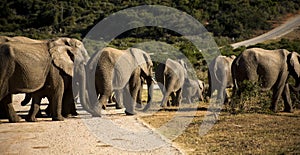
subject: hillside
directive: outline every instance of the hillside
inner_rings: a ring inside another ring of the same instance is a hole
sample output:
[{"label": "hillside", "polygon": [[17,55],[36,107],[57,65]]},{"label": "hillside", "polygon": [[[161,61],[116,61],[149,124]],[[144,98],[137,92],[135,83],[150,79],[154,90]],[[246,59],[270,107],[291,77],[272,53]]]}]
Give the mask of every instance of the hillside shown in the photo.
[{"label": "hillside", "polygon": [[[112,1],[104,0],[100,1],[96,0],[56,0],[52,1],[48,0],[13,0],[15,1],[4,0],[0,6],[0,34],[5,35],[23,35],[35,38],[46,38],[54,36],[70,36],[80,38],[84,37],[88,30],[92,27],[99,21],[108,16],[112,13],[130,7],[147,4],[156,5],[163,5],[176,8],[188,13],[205,25],[205,27],[217,37],[223,37],[230,41],[231,39],[240,40],[251,37],[258,32],[268,30],[272,28],[273,22],[278,20],[282,17],[291,13],[295,13],[300,8],[300,4],[299,0],[261,0],[257,1],[247,0],[213,0],[209,1],[203,0],[155,0],[142,2],[138,0],[128,0],[124,1],[116,0]],[[132,36],[137,36],[142,37],[155,35],[155,31],[148,31],[142,30],[139,32],[133,32]]]},{"label": "hillside", "polygon": [[[154,0],[150,1],[128,0],[123,1],[117,0],[112,1],[104,0],[74,0],[70,1],[64,0],[12,0],[14,1],[4,0],[0,6],[0,35],[4,35],[13,36],[20,35],[38,39],[42,39],[60,36],[74,37],[79,39],[83,38],[93,26],[106,17],[117,11],[128,8],[141,5],[162,5],[172,7],[185,12],[192,16],[203,24],[208,31],[212,33],[218,46],[227,46],[229,47],[221,49],[221,54],[226,55],[237,54],[243,50],[243,47],[234,50],[227,45],[232,43],[251,38],[267,31],[279,24],[288,17],[300,12],[300,4],[299,0],[259,0],[255,1],[251,0],[213,0],[209,1],[205,0]],[[166,43],[183,52],[194,66],[206,66],[202,54],[199,53],[193,44],[175,32],[161,28],[153,27],[143,27],[125,32],[112,41],[110,45],[111,46],[123,49],[143,42],[148,42],[152,40]],[[166,59],[163,55],[153,55],[154,60],[162,60]],[[161,45],[152,45],[148,52],[153,52],[154,49],[160,49]],[[91,53],[99,49],[92,49],[87,46],[88,51]],[[186,32],[191,31],[192,27],[184,27]],[[153,18],[155,15],[148,13],[149,18]],[[158,18],[164,18],[164,15],[158,15]],[[129,19],[133,14],[128,14]]]}]

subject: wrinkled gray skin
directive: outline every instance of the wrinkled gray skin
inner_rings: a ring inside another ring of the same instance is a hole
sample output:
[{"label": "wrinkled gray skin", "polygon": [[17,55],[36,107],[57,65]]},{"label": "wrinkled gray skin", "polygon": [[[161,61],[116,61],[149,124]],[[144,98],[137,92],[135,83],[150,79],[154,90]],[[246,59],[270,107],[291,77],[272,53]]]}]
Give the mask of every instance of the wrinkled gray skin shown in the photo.
[{"label": "wrinkled gray skin", "polygon": [[[0,65],[0,100],[5,112],[8,114],[10,122],[18,122],[20,118],[15,111],[12,104],[12,94],[23,93],[30,93],[33,98],[32,107],[28,114],[27,121],[36,121],[35,116],[39,109],[40,101],[42,95],[46,90],[47,94],[47,97],[51,106],[52,120],[64,120],[61,114],[62,100],[65,88],[64,86],[66,79],[70,79],[74,75],[78,76],[79,79],[85,79],[85,72],[83,64],[79,66],[76,72],[73,71],[74,65],[81,64],[85,61],[82,53],[86,52],[81,42],[75,39],[71,39],[70,45],[74,43],[75,47],[57,44],[59,42],[67,42],[70,38],[65,39],[59,38],[54,40],[34,43],[27,43],[15,41],[0,44],[0,58],[2,63]],[[81,87],[79,90],[85,90],[85,87]],[[82,72],[78,72],[79,69]],[[80,86],[84,86],[84,84]]]},{"label": "wrinkled gray skin", "polygon": [[280,98],[282,96],[284,103],[284,112],[293,112],[293,109],[290,96],[289,84],[287,82],[288,76],[291,75],[295,79],[296,83],[296,89],[300,89],[300,66],[299,62],[300,58],[300,55],[295,52],[290,52],[286,50],[282,49],[274,50],[266,50],[259,48],[251,48],[253,49],[248,49],[241,53],[235,60],[232,65],[232,77],[234,81],[234,91],[238,96],[242,93],[238,88],[244,80],[248,80],[256,83],[259,79],[259,83],[263,91],[269,90],[273,90],[272,103],[270,109],[277,113],[277,105]]},{"label": "wrinkled gray skin", "polygon": [[[152,101],[151,100],[152,88],[152,70],[153,64],[151,59],[149,55],[145,52],[139,49],[134,48],[130,48],[126,50],[120,50],[108,47],[101,50],[101,54],[90,59],[89,64],[97,62],[97,65],[95,77],[95,81],[96,93],[99,94],[99,102],[90,105],[92,108],[92,116],[101,116],[101,108],[106,108],[107,101],[108,97],[112,94],[112,91],[115,91],[117,95],[117,102],[122,103],[126,107],[125,113],[128,115],[132,115],[136,113],[135,108],[138,92],[140,88],[141,84],[141,76],[147,81],[148,89],[148,102]],[[128,85],[128,89],[126,89],[126,85]],[[91,82],[88,79],[87,82]],[[89,86],[92,84],[88,84]]]},{"label": "wrinkled gray skin", "polygon": [[[113,102],[117,103],[115,105],[116,109],[120,109],[124,108],[123,104],[122,102],[124,101],[120,100],[120,97],[123,97],[121,93],[123,92],[119,90],[116,90],[115,93],[110,96],[108,100],[108,103],[113,103]],[[139,77],[141,78],[141,86],[139,88],[138,95],[137,93],[136,104],[137,102],[136,107],[138,108],[142,108],[142,99],[143,85],[144,81],[145,81],[143,77]],[[127,84],[126,89],[128,89],[128,85]],[[118,102],[117,100],[118,98]],[[117,96],[119,97],[116,97]]]},{"label": "wrinkled gray skin", "polygon": [[199,80],[188,79],[186,78],[183,86],[182,93],[183,98],[186,99],[187,103],[189,103],[189,104],[193,102],[193,100],[200,101],[204,101],[204,99],[203,95],[205,87],[205,83],[203,81]]},{"label": "wrinkled gray skin", "polygon": [[9,37],[7,36],[0,36],[0,43],[11,42],[15,42],[30,43],[46,43],[49,41],[47,40],[37,40],[22,36]]},{"label": "wrinkled gray skin", "polygon": [[[76,49],[76,44],[74,44],[74,40],[70,38],[58,38],[51,40],[36,40],[21,36],[10,37],[4,36],[0,36],[0,40],[2,43],[5,42],[13,42],[32,43],[46,43],[50,41],[52,41],[51,46],[66,45],[70,46],[74,46]],[[62,106],[62,116],[67,117],[71,115],[75,116],[77,115],[76,108],[74,102],[72,87],[72,83],[70,79],[66,78],[64,84],[65,82],[65,89],[63,97]],[[24,106],[30,102],[31,98],[31,94],[27,93],[24,99],[21,103],[22,106]],[[45,110],[48,116],[51,116],[51,108],[49,105]],[[81,50],[85,53],[82,53],[86,62],[89,58],[88,55],[85,50]],[[48,92],[43,90],[44,94],[40,93],[40,97],[38,98],[45,97],[46,97]],[[77,48],[82,48],[79,45],[82,46],[79,44]],[[41,115],[41,113],[39,110],[39,115]]]},{"label": "wrinkled gray skin", "polygon": [[207,96],[210,97],[215,90],[217,90],[217,99],[225,100],[225,102],[228,98],[226,91],[226,88],[233,88],[233,84],[231,72],[231,67],[232,63],[236,57],[233,54],[231,57],[221,56],[216,57],[209,65],[208,77],[209,85]]},{"label": "wrinkled gray skin", "polygon": [[203,95],[205,86],[204,82],[198,79],[193,79],[188,77],[188,67],[186,63],[185,63],[183,59],[178,59],[180,60],[177,60],[182,67],[183,65],[184,71],[184,84],[182,88],[182,97],[186,99],[188,103],[192,103],[192,99],[194,99],[197,101],[202,100],[200,101],[204,101],[204,99]]},{"label": "wrinkled gray skin", "polygon": [[182,98],[182,89],[185,79],[186,75],[186,71],[184,67],[177,61],[171,59],[167,59],[165,63],[160,63],[157,67],[156,71],[155,72],[155,77],[157,81],[161,91],[163,92],[163,97],[161,102],[161,106],[164,107],[167,105],[170,106],[170,104],[168,101],[169,96],[173,97],[172,98],[172,105],[174,106],[178,106],[181,104]]},{"label": "wrinkled gray skin", "polygon": [[[62,113],[61,111],[62,116],[66,118],[70,116],[77,116],[78,114],[76,111],[75,101],[74,100],[72,87],[72,83],[69,79],[65,79],[65,88],[63,97],[62,102]],[[21,105],[24,106],[28,104],[32,98],[31,94],[27,93],[23,101],[21,101]],[[45,111],[47,115],[47,116],[51,116],[51,108],[49,104]],[[44,94],[40,93],[40,97],[39,98],[47,97],[47,93],[50,93],[46,91],[43,91]],[[40,113],[36,114],[42,116],[41,111],[40,109],[39,112]]]}]

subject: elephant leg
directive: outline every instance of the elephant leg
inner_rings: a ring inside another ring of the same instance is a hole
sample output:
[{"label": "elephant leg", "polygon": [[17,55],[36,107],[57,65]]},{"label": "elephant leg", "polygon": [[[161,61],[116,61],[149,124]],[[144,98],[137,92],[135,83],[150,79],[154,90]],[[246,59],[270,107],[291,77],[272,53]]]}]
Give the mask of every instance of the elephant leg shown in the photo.
[{"label": "elephant leg", "polygon": [[221,87],[217,88],[217,99],[219,100],[223,100],[224,99],[224,95],[226,92],[225,93],[225,88],[223,86],[219,86]]},{"label": "elephant leg", "polygon": [[289,84],[287,84],[289,83],[285,84],[284,91],[283,89],[282,95],[284,102],[284,112],[293,112],[292,102],[290,96]]},{"label": "elephant leg", "polygon": [[123,104],[124,102],[123,101],[123,97],[122,90],[115,90],[115,94],[114,97],[115,95],[116,105],[116,109],[123,109],[124,108]]},{"label": "elephant leg", "polygon": [[101,94],[98,103],[99,101],[99,104],[94,106],[95,110],[95,111],[100,112],[101,108],[105,110],[106,108],[107,102],[110,95],[108,94]]},{"label": "elephant leg", "polygon": [[48,98],[49,100],[49,104],[51,104],[50,109],[51,107],[51,116],[53,121],[63,121],[64,119],[62,115],[61,116],[62,106],[62,96],[58,95],[54,95]]},{"label": "elephant leg", "polygon": [[182,89],[178,89],[180,90],[176,91],[176,99],[175,106],[179,106],[181,104],[182,98]]},{"label": "elephant leg", "polygon": [[169,98],[169,97],[173,91],[173,86],[175,85],[175,81],[171,79],[170,78],[169,76],[166,80],[167,82],[165,83],[165,87],[164,91],[165,90],[163,98],[161,105],[161,107],[165,107],[167,102],[168,102]]},{"label": "elephant leg", "polygon": [[139,85],[139,90],[138,90],[136,102],[137,102],[136,107],[138,108],[142,108],[142,98],[143,84],[141,83],[140,87]]},{"label": "elephant leg", "polygon": [[48,94],[50,95],[46,98],[48,98],[50,107],[51,109],[51,116],[53,121],[63,121],[64,119],[62,115],[62,103],[64,91],[64,87],[62,83],[63,81],[58,80],[56,83],[57,85],[49,92],[53,92],[52,94]]},{"label": "elephant leg", "polygon": [[46,115],[50,117],[51,115],[51,108],[52,110],[50,103],[45,110]]},{"label": "elephant leg", "polygon": [[125,110],[125,114],[128,115],[132,115],[136,114],[134,111],[134,107],[132,107],[132,104],[131,106],[133,100],[129,90],[127,89],[123,89],[123,95],[122,93],[124,104]]},{"label": "elephant leg", "polygon": [[112,95],[110,95],[108,99],[108,103],[113,103],[113,99],[114,95],[113,93]]},{"label": "elephant leg", "polygon": [[21,117],[17,115],[14,109],[12,102],[12,95],[10,94],[8,95],[2,99],[2,102],[1,100],[0,104],[3,104],[4,109],[4,113],[8,115],[9,121],[9,122],[13,123],[18,122],[20,121]]},{"label": "elephant leg", "polygon": [[169,107],[170,104],[169,101],[169,99],[168,99],[171,93],[171,92],[166,91],[163,96],[162,102],[161,103],[161,107],[166,107],[166,105],[167,103]]},{"label": "elephant leg", "polygon": [[27,122],[35,122],[37,121],[36,116],[37,114],[40,110],[41,97],[37,96],[33,96],[32,99],[31,107],[29,111],[28,115],[26,119]]},{"label": "elephant leg", "polygon": [[[159,82],[158,85],[163,95],[162,101],[161,102],[161,106],[164,107],[165,107],[165,106],[167,102],[167,106],[170,106],[170,103],[168,99],[169,95],[166,94],[167,92],[165,87],[164,84]],[[166,96],[168,97],[165,97]],[[165,101],[166,100],[168,101]]]},{"label": "elephant leg", "polygon": [[63,96],[62,107],[62,116],[67,118],[68,117],[72,116],[76,116],[79,114],[76,112],[76,108],[73,96],[72,90],[66,90]]},{"label": "elephant leg", "polygon": [[192,97],[188,95],[187,94],[186,99],[188,104],[191,104],[192,103],[191,99]]},{"label": "elephant leg", "polygon": [[26,94],[24,99],[21,103],[22,106],[24,106],[28,104],[30,102],[31,98],[31,94]]},{"label": "elephant leg", "polygon": [[176,104],[176,96],[174,92],[173,92],[170,94],[171,98],[171,104],[169,99],[167,102],[167,106],[172,106],[170,105],[175,106]]},{"label": "elephant leg", "polygon": [[270,109],[274,112],[277,112],[277,105],[279,100],[282,95],[282,93],[284,89],[284,87],[286,85],[282,85],[284,86],[281,86],[278,88],[273,88],[273,92],[272,101]]},{"label": "elephant leg", "polygon": [[[138,92],[140,88],[141,84],[140,73],[138,72],[139,70],[135,71],[135,72],[134,76],[132,76],[129,82],[129,93],[131,94],[129,95],[126,94],[127,100],[125,100],[124,105],[126,109],[125,111],[126,115],[132,115],[136,114],[135,109],[136,103]],[[128,90],[128,89],[124,89],[127,90]]]},{"label": "elephant leg", "polygon": [[111,95],[113,92],[112,86],[108,85],[110,86],[105,86],[105,85],[101,88],[99,87],[97,92],[99,92],[100,96],[98,102],[99,103],[94,105],[94,109],[98,114],[94,115],[93,113],[93,116],[99,117],[101,117],[97,115],[99,114],[101,113],[101,109],[105,109],[104,110],[106,109],[106,104],[107,106],[108,99]]}]

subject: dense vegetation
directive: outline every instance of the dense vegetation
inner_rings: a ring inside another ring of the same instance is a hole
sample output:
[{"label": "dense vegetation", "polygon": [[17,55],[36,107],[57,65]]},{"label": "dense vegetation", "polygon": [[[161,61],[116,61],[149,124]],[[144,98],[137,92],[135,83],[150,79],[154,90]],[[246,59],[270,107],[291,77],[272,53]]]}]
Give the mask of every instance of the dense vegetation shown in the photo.
[{"label": "dense vegetation", "polygon": [[[131,7],[147,4],[157,4],[172,7],[188,13],[203,24],[207,30],[213,34],[218,45],[221,46],[227,45],[232,42],[252,37],[258,33],[271,29],[274,23],[271,21],[277,21],[289,13],[294,13],[300,10],[300,4],[299,0],[207,0],[148,0],[145,1],[135,0],[120,1],[122,0],[70,0],[11,0],[3,0],[0,6],[0,35],[6,35],[10,36],[21,35],[39,39],[43,39],[58,36],[67,36],[82,39],[92,27],[104,18],[120,10]],[[124,48],[146,41],[154,40],[161,42],[165,42],[175,47],[181,51],[196,65],[202,57],[192,44],[175,32],[161,28],[151,27],[143,27],[123,33],[111,43],[111,46],[117,46],[120,48]],[[222,53],[226,55],[238,53],[241,48],[234,51],[228,46],[222,49]],[[186,31],[191,31],[191,27],[186,27]],[[150,18],[154,14],[149,14]]]},{"label": "dense vegetation", "polygon": [[[205,25],[208,30],[216,36],[222,36],[231,38],[242,39],[250,37],[254,31],[261,30],[267,30],[271,28],[272,24],[270,21],[277,19],[283,15],[296,12],[300,7],[299,0],[224,0],[177,0],[173,1],[169,0],[153,0],[149,1],[129,0],[125,1],[117,0],[110,1],[106,0],[45,0],[3,0],[0,6],[0,32],[3,34],[18,35],[22,34],[31,36],[35,38],[45,38],[49,36],[63,35],[83,37],[87,31],[99,21],[117,11],[134,6],[146,4],[158,4],[176,8],[188,13]],[[149,33],[155,33],[155,31],[147,31],[145,36],[149,36]]]}]

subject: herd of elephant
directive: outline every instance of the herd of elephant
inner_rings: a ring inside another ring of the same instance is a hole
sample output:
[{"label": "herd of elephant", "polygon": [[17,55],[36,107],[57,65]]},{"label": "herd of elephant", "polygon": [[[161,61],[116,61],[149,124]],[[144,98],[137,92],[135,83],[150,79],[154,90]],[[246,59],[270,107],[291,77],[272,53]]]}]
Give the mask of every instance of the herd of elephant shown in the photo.
[{"label": "herd of elephant", "polygon": [[[146,82],[148,87],[148,94],[147,103],[143,110],[148,110],[152,103],[154,82],[157,83],[163,93],[163,97],[161,103],[161,107],[170,106],[179,106],[184,98],[187,103],[192,103],[193,99],[204,100],[203,94],[205,86],[203,81],[189,78],[186,63],[182,60],[176,60],[168,59],[164,62],[157,65],[155,72],[155,81],[153,75],[153,63],[148,53],[140,49],[134,48],[130,48],[123,50],[107,47],[97,52],[90,58],[82,42],[76,39],[63,37],[44,40],[36,40],[20,36],[12,37],[0,36],[0,111],[6,115],[10,122],[18,122],[21,118],[15,111],[13,105],[12,94],[24,93],[27,95],[21,105],[26,105],[32,98],[32,103],[28,115],[24,120],[32,122],[37,121],[36,117],[40,110],[41,98],[46,97],[50,103],[47,109],[47,115],[51,116],[53,121],[62,121],[66,117],[73,115],[77,115],[74,97],[78,97],[83,108],[93,116],[97,117],[101,116],[101,109],[105,109],[108,101],[114,91],[116,102],[116,108],[125,108],[125,115],[136,115],[136,106],[141,105],[135,103],[141,103],[141,96],[144,82]],[[277,102],[282,95],[285,105],[284,111],[293,112],[289,89],[300,90],[300,64],[299,66],[300,55],[295,52],[290,52],[286,50],[267,50],[256,48],[246,50],[236,57],[217,56],[209,65],[209,70],[208,74],[209,82],[208,96],[211,96],[214,91],[217,90],[217,98],[222,99],[226,98],[226,94],[225,89],[232,86],[235,94],[241,94],[239,87],[244,80],[249,80],[253,82],[262,81],[261,87],[265,90],[273,90],[272,104],[271,109],[277,112]],[[289,75],[296,79],[296,87],[290,86],[287,82]],[[89,91],[94,89],[96,93],[94,94]],[[96,100],[92,96],[96,95]],[[171,101],[168,100],[171,95]]]}]

